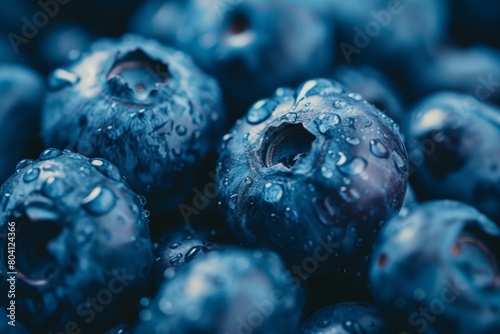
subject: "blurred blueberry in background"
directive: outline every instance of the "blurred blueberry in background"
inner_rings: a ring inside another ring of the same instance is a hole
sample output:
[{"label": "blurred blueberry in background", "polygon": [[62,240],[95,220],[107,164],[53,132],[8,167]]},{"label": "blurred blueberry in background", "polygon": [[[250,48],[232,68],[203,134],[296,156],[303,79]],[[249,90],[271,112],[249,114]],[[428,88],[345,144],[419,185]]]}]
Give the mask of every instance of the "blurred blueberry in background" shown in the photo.
[{"label": "blurred blueberry in background", "polygon": [[[239,109],[230,113],[233,119],[242,115],[241,106],[246,107],[258,99],[270,95],[278,86],[289,85],[295,86],[306,79],[323,74],[330,69],[333,62],[334,27],[330,25],[316,13],[310,9],[306,2],[277,0],[219,1],[189,0],[178,14],[182,16],[179,25],[173,26],[153,22],[158,13],[150,12],[139,20],[152,21],[152,36],[157,37],[164,41],[170,41],[174,44],[192,55],[199,65],[219,79],[222,86]],[[179,10],[175,2],[168,4]],[[134,26],[142,26],[135,21]],[[164,10],[161,6],[158,11]]]},{"label": "blurred blueberry in background", "polygon": [[69,65],[76,60],[81,57],[82,53],[89,49],[97,34],[89,31],[82,26],[71,22],[58,22],[41,31],[40,35],[36,40],[36,50],[38,65],[47,73],[60,67]]},{"label": "blurred blueberry in background", "polygon": [[479,101],[470,95],[447,92],[442,92],[430,96],[425,99],[412,110],[405,127],[406,143],[409,157],[411,173],[414,179],[413,186],[421,199],[455,199],[472,205],[498,223],[500,223],[500,185],[498,181],[500,176],[500,112],[497,108]]},{"label": "blurred blueberry in background", "polygon": [[16,165],[24,156],[29,156],[41,146],[39,134],[40,128],[41,106],[45,97],[45,86],[44,79],[37,73],[31,69],[20,65],[6,64],[0,64],[0,133],[2,133],[2,139],[0,142],[0,183],[3,183],[15,170]]},{"label": "blurred blueberry in background", "polygon": [[415,99],[422,98],[429,94],[443,90],[447,90],[465,93],[473,95],[478,99],[486,102],[500,104],[500,50],[486,46],[475,46],[464,49],[459,49],[451,47],[443,47],[437,50],[433,58],[413,68],[410,78],[412,82],[412,94]]},{"label": "blurred blueberry in background", "polygon": [[372,255],[370,269],[370,281],[374,298],[392,333],[447,333],[466,334],[470,333],[491,334],[500,332],[500,261],[500,228],[475,209],[462,203],[450,201],[431,201],[411,208],[403,215],[397,216],[386,224],[379,235]]}]

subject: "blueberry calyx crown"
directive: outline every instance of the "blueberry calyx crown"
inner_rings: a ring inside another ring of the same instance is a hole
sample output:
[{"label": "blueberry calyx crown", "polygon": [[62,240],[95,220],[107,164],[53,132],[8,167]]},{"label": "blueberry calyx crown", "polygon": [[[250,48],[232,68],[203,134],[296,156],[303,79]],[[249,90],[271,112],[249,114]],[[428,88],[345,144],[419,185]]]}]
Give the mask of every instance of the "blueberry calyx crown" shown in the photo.
[{"label": "blueberry calyx crown", "polygon": [[265,140],[261,150],[263,163],[268,168],[281,164],[290,170],[300,157],[308,155],[311,149],[312,142],[317,138],[303,127],[305,126],[301,124],[284,123],[275,128],[270,128],[265,136]]},{"label": "blueberry calyx crown", "polygon": [[170,73],[166,64],[158,60],[152,58],[140,49],[135,49],[123,55],[117,54],[116,59],[106,77],[111,96],[119,100],[123,99],[128,102],[132,101],[139,104],[149,104],[153,103],[160,87],[167,84],[169,80]]}]

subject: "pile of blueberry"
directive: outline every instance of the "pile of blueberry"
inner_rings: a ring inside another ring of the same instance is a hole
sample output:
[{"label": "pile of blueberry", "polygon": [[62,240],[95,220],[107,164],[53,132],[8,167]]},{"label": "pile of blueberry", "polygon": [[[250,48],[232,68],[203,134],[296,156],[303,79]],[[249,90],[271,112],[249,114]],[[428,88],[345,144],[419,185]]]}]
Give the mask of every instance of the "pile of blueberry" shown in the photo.
[{"label": "pile of blueberry", "polygon": [[0,2],[0,216],[0,333],[207,334],[450,334],[499,334],[500,322],[500,1],[494,0],[117,0],[21,0]]}]

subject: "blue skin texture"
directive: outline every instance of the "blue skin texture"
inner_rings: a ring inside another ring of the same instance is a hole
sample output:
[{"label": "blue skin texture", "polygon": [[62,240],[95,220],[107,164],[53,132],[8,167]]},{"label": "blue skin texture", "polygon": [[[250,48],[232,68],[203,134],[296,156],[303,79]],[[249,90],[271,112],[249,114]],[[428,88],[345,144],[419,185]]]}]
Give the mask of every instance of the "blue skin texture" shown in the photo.
[{"label": "blue skin texture", "polygon": [[496,333],[500,331],[500,292],[499,255],[500,228],[474,208],[462,203],[453,201],[432,201],[411,207],[407,212],[389,221],[379,234],[371,259],[370,270],[370,281],[376,304],[393,332],[426,333],[432,334],[443,333]]},{"label": "blue skin texture", "polygon": [[[406,151],[399,133],[399,127],[382,112],[367,102],[358,94],[345,91],[344,87],[335,81],[320,78],[306,81],[297,89],[281,88],[270,98],[257,101],[223,138],[217,169],[220,206],[237,238],[243,243],[253,247],[269,247],[280,253],[289,264],[298,266],[309,257],[322,260],[315,261],[319,268],[309,269],[315,273],[331,272],[349,265],[367,255],[374,237],[381,224],[400,210],[405,195],[408,178]],[[306,279],[309,275],[298,271],[298,275]]]},{"label": "blue skin texture", "polygon": [[54,71],[48,82],[52,88],[45,103],[42,120],[42,133],[46,145],[61,148],[68,147],[86,156],[107,158],[117,166],[135,191],[149,198],[148,209],[154,214],[177,211],[177,205],[186,198],[199,180],[208,175],[198,172],[203,169],[209,170],[217,145],[225,130],[225,112],[219,87],[216,81],[199,70],[186,54],[152,40],[148,40],[137,36],[128,35],[119,40],[101,40],[95,43],[89,53],[68,67]]},{"label": "blue skin texture", "polygon": [[[6,272],[16,271],[16,318],[34,332],[61,332],[70,328],[84,332],[103,332],[133,314],[134,306],[145,292],[153,263],[153,246],[150,239],[146,213],[142,205],[143,199],[139,198],[123,181],[122,177],[115,166],[103,159],[89,159],[66,150],[46,149],[40,155],[38,160],[22,160],[18,165],[15,172],[2,187],[0,193],[0,233],[1,237],[0,260],[0,270],[2,274],[1,301],[3,308],[9,303]],[[15,233],[15,268],[8,267],[8,233]]]},{"label": "blue skin texture", "polygon": [[214,333],[243,333],[250,332],[259,334],[294,333],[298,327],[304,301],[302,290],[292,280],[281,259],[275,253],[264,250],[251,250],[236,248],[231,248],[224,251],[214,251],[192,263],[187,264],[177,271],[171,270],[166,274],[168,278],[154,299],[145,303],[149,305],[140,312],[138,323],[133,333],[152,333],[156,330],[165,333],[189,333],[193,334]]},{"label": "blue skin texture", "polygon": [[412,174],[413,185],[418,196],[423,199],[453,199],[470,204],[496,222],[500,224],[500,207],[498,203],[500,196],[500,188],[498,183],[500,160],[500,113],[497,107],[483,102],[470,95],[452,92],[440,92],[428,97],[415,106],[409,113],[404,130]]}]

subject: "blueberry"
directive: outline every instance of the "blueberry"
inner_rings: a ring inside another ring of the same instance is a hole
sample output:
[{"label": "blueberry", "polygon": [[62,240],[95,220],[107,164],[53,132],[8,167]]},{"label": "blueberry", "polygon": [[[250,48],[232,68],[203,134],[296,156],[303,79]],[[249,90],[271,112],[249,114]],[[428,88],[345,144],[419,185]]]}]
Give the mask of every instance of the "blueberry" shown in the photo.
[{"label": "blueberry", "polygon": [[47,27],[46,29],[42,30],[36,40],[36,53],[39,65],[44,71],[49,72],[60,67],[69,65],[80,57],[91,45],[94,39],[93,34],[80,25],[69,22],[61,22]]},{"label": "blueberry", "polygon": [[445,48],[437,53],[430,61],[423,62],[422,66],[417,66],[413,68],[412,82],[413,92],[417,93],[417,97],[421,97],[437,91],[449,90],[466,93],[474,95],[479,99],[485,102],[496,103],[500,103],[500,50],[489,47],[481,46],[476,46],[465,49]]},{"label": "blueberry", "polygon": [[399,216],[388,222],[379,235],[371,260],[370,279],[375,300],[387,322],[393,328],[393,332],[428,333],[499,333],[500,326],[500,228],[475,209],[462,203],[450,201],[431,201],[411,208],[406,215]]},{"label": "blueberry", "polygon": [[184,266],[178,272],[171,272],[172,277],[164,283],[156,297],[150,302],[148,307],[141,311],[139,323],[135,329],[135,333],[203,333],[257,333],[261,334],[294,333],[298,326],[303,304],[303,296],[299,286],[294,284],[279,257],[274,253],[266,251],[235,249],[223,251],[214,251],[196,261]]},{"label": "blueberry", "polygon": [[384,334],[388,333],[387,329],[376,308],[369,304],[358,302],[346,302],[332,305],[331,305],[320,310],[308,318],[302,323],[300,333],[305,334]]},{"label": "blueberry", "polygon": [[155,242],[154,249],[155,261],[153,269],[154,273],[154,285],[158,285],[166,275],[168,276],[172,270],[177,270],[186,264],[198,259],[216,248],[216,245],[209,241],[210,234],[195,230],[191,225],[184,225],[175,231],[166,234]]},{"label": "blueberry", "polygon": [[2,139],[0,142],[0,183],[2,183],[12,174],[18,161],[24,156],[28,155],[32,147],[36,145],[39,140],[37,134],[39,130],[41,109],[45,95],[45,86],[42,78],[39,74],[24,66],[9,64],[0,65],[0,133],[2,133]]},{"label": "blueberry", "polygon": [[172,44],[175,40],[177,31],[182,22],[186,8],[190,1],[180,0],[156,0],[152,1],[146,1],[138,7],[131,17],[129,24],[129,30],[134,33],[161,41],[168,44]]},{"label": "blueberry", "polygon": [[340,0],[329,0],[321,1],[323,13],[332,13],[338,26],[337,51],[339,60],[348,63],[354,62],[407,70],[409,65],[418,58],[427,57],[430,49],[432,49],[446,37],[446,31],[448,11],[447,0],[422,0],[418,1],[406,0],[397,1],[379,0],[362,1]]},{"label": "blueberry", "polygon": [[[8,303],[7,297],[6,272],[17,271],[16,290],[16,316],[35,332],[59,331],[69,327],[93,332],[104,331],[128,316],[145,289],[153,262],[153,251],[144,210],[138,197],[123,181],[116,167],[102,159],[89,159],[66,150],[45,149],[36,161],[24,160],[19,163],[16,171],[0,189],[0,203],[0,272],[4,273],[2,277],[2,305]],[[15,266],[8,262],[10,239],[8,233],[15,233]]]},{"label": "blueberry", "polygon": [[49,79],[53,90],[48,96],[43,113],[42,125],[44,138],[47,145],[62,148],[68,147],[86,156],[106,158],[116,164],[134,190],[149,197],[149,207],[153,213],[166,212],[175,208],[191,191],[197,179],[203,176],[199,171],[204,169],[215,153],[217,144],[225,129],[225,113],[217,83],[198,69],[187,55],[153,41],[134,36],[127,36],[120,40],[102,40],[94,44],[90,53],[69,67],[56,70]]},{"label": "blueberry", "polygon": [[[380,225],[400,209],[406,192],[408,173],[406,152],[398,131],[399,127],[383,113],[368,103],[357,93],[347,92],[335,80],[315,79],[303,83],[296,91],[289,88],[279,88],[273,97],[256,102],[247,113],[223,139],[217,170],[221,208],[239,240],[254,247],[269,247],[277,251],[291,264],[298,265],[311,257],[307,271],[316,272],[317,259],[321,257],[321,270],[332,271],[342,268],[365,256]],[[309,274],[300,273],[304,278]]]},{"label": "blueberry", "polygon": [[496,108],[481,102],[471,96],[457,93],[443,92],[429,97],[416,106],[409,116],[405,132],[409,157],[414,180],[413,184],[419,197],[423,199],[454,199],[473,205],[496,222],[500,222],[500,207],[498,203],[500,196],[500,185],[498,181],[500,174],[500,148],[498,144],[500,140],[500,111]]},{"label": "blueberry", "polygon": [[348,66],[338,66],[334,73],[333,78],[345,86],[347,90],[361,94],[367,101],[386,113],[390,118],[399,123],[402,121],[404,114],[404,109],[398,93],[396,89],[385,74],[369,66],[352,67]]},{"label": "blueberry", "polygon": [[222,85],[232,98],[247,105],[258,99],[270,95],[278,87],[284,85],[297,85],[310,77],[323,75],[330,69],[333,58],[334,28],[321,19],[315,12],[309,9],[306,2],[281,0],[215,1],[193,0],[186,6],[182,23],[177,27],[174,44],[190,53],[200,65],[219,79]]}]

